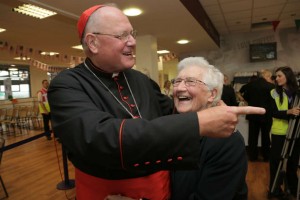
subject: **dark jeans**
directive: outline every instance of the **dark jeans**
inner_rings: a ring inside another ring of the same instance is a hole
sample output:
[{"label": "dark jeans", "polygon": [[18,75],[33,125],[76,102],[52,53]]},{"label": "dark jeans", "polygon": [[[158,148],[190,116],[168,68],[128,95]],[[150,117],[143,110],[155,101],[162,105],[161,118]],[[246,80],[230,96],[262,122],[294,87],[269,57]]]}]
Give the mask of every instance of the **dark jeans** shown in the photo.
[{"label": "dark jeans", "polygon": [[271,127],[272,125],[272,119],[264,121],[254,120],[249,120],[249,130],[248,147],[248,151],[249,159],[252,160],[256,160],[258,157],[258,139],[260,131],[261,131],[261,144],[262,154],[263,158],[267,160],[269,159],[270,151],[270,135],[269,137]]},{"label": "dark jeans", "polygon": [[42,114],[43,117],[44,131],[47,137],[50,136],[51,136],[50,125],[51,115],[50,113],[48,114]]}]

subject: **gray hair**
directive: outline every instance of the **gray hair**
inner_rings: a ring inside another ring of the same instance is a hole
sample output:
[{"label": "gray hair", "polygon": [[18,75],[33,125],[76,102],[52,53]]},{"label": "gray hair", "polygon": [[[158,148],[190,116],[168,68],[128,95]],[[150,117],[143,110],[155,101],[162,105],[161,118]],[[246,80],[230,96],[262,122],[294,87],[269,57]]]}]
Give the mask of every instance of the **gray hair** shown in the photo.
[{"label": "gray hair", "polygon": [[221,98],[222,92],[224,79],[224,75],[220,72],[220,70],[215,67],[214,66],[209,64],[207,60],[202,57],[189,57],[182,60],[178,63],[178,70],[179,72],[184,69],[193,66],[195,66],[205,70],[207,72],[203,74],[202,75],[202,81],[206,83],[210,91],[211,90],[216,89],[217,93],[213,103],[214,106]]}]

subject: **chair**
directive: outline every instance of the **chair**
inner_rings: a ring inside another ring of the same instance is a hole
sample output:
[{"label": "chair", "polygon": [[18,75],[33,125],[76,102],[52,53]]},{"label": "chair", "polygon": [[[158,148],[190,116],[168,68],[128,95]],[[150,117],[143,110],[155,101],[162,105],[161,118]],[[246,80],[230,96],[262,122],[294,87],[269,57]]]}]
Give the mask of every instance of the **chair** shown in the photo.
[{"label": "chair", "polygon": [[23,131],[28,131],[29,129],[29,122],[28,118],[29,108],[28,106],[21,106],[18,111],[18,115],[16,119],[16,125],[19,129],[20,130],[20,134],[23,134]]},{"label": "chair", "polygon": [[12,131],[15,136],[16,134],[16,126],[17,120],[16,122],[18,115],[18,108],[9,108],[8,110],[7,108],[6,115],[6,119],[2,121],[5,125],[7,129],[7,132],[10,133],[10,128],[14,128],[13,129]]},{"label": "chair", "polygon": [[41,126],[40,119],[41,121],[40,117],[41,118],[39,111],[39,109],[38,105],[33,105],[35,106],[32,106],[28,116],[30,121],[31,121],[32,127],[34,129],[39,129],[43,128]]},{"label": "chair", "polygon": [[[3,152],[3,148],[5,144],[5,139],[1,137],[0,138],[0,166],[1,164]],[[0,173],[0,181],[3,189],[5,193],[5,197],[1,198],[1,200],[7,198],[8,198],[9,195],[8,194],[4,183],[2,177]]]},{"label": "chair", "polygon": [[0,109],[0,133],[3,134],[4,133],[3,126],[4,123],[6,118],[6,110],[7,109],[4,108]]}]

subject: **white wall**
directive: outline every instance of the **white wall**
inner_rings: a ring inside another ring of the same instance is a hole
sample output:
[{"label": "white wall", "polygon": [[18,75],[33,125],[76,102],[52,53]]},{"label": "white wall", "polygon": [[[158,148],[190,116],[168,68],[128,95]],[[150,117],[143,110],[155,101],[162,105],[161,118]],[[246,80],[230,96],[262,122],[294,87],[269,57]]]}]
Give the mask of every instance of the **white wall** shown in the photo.
[{"label": "white wall", "polygon": [[42,80],[47,79],[45,80],[49,80],[49,78],[46,71],[43,71],[33,66],[30,66],[30,79],[31,93],[31,97],[37,97],[37,93],[42,87]]},{"label": "white wall", "polygon": [[[217,67],[224,73],[228,75],[231,80],[236,72],[251,71],[257,71],[261,69],[268,69],[273,70],[280,66],[289,66],[296,72],[300,72],[300,31],[297,31],[296,28],[290,28],[288,29],[281,29],[274,32],[273,30],[267,31],[258,31],[249,33],[233,34],[227,35],[221,37],[221,45],[220,49],[216,51],[202,52],[196,52],[192,54],[189,54],[189,56],[202,56],[206,58],[209,62]],[[277,42],[277,60],[272,61],[249,63],[249,44],[260,43],[268,43],[270,42]],[[185,56],[181,57],[184,58]]]}]

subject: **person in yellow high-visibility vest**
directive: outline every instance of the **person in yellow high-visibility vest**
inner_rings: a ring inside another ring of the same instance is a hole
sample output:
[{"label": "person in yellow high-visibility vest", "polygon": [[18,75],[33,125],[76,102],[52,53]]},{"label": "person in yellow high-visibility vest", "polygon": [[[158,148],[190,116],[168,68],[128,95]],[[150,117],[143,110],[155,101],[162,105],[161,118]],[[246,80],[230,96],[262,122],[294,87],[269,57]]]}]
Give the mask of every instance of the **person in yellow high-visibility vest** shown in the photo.
[{"label": "person in yellow high-visibility vest", "polygon": [[[269,195],[268,193],[269,198],[277,197],[279,198],[285,195],[282,190],[280,186],[282,183],[282,178],[278,179],[278,184],[274,187],[272,192],[272,187],[274,183],[277,171],[280,161],[282,158],[282,150],[285,142],[289,124],[288,120],[295,116],[298,116],[300,113],[300,107],[293,107],[293,103],[297,94],[298,86],[296,78],[293,71],[290,67],[280,67],[275,71],[276,77],[275,89],[271,90],[271,95],[273,99],[273,121],[271,129],[271,139],[270,162],[270,174]],[[286,173],[286,180],[292,195],[296,196],[297,186],[297,168],[299,156],[300,143],[299,138],[295,141],[295,145],[291,154],[288,159]]]},{"label": "person in yellow high-visibility vest", "polygon": [[52,139],[51,135],[50,126],[50,117],[51,119],[50,109],[49,102],[48,104],[47,92],[49,85],[49,84],[48,80],[43,80],[42,83],[42,89],[38,91],[38,98],[39,106],[39,110],[43,117],[44,131],[46,136],[48,140],[50,140]]}]

